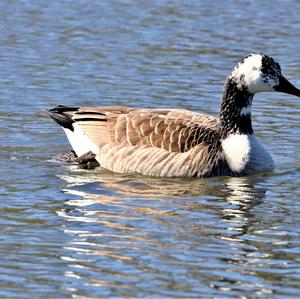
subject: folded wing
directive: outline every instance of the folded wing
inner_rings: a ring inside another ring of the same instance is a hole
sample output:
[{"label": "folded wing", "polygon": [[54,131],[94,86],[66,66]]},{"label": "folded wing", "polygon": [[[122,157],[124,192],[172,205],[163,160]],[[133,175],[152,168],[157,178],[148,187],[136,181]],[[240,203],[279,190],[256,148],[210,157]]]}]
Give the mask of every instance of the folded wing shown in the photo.
[{"label": "folded wing", "polygon": [[[94,152],[99,163],[104,167],[117,172],[138,172],[149,175],[172,176],[204,176],[214,168],[219,159],[216,143],[219,139],[218,132],[219,123],[216,118],[180,109],[135,109],[121,106],[88,108],[71,108],[60,106],[49,111],[50,116],[67,129],[85,135],[93,145],[90,150]],[[212,154],[213,149],[216,153]]]}]

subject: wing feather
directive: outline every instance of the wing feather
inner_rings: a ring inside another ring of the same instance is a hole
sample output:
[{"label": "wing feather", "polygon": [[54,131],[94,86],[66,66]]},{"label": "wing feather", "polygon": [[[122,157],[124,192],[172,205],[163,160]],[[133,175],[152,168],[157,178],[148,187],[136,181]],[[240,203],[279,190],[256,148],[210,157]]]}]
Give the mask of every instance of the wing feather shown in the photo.
[{"label": "wing feather", "polygon": [[110,107],[81,108],[77,111],[66,112],[78,125],[84,132],[95,143],[100,147],[106,144],[119,144],[135,146],[136,145],[162,148],[171,152],[184,152],[189,150],[202,142],[208,142],[211,137],[218,132],[218,120],[212,117],[181,109],[136,109],[120,106]]}]

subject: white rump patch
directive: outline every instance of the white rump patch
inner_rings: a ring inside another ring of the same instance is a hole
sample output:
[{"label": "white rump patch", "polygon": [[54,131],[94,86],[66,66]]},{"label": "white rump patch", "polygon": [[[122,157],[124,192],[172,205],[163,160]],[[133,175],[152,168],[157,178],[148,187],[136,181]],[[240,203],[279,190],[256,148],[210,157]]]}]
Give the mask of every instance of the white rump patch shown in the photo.
[{"label": "white rump patch", "polygon": [[74,130],[75,131],[71,131],[70,129],[63,128],[72,147],[78,157],[90,151],[91,151],[95,154],[98,155],[99,151],[99,147],[91,141],[83,131],[77,124],[73,124]]},{"label": "white rump patch", "polygon": [[224,151],[225,157],[228,164],[232,170],[239,173],[242,172],[246,174],[257,171],[265,171],[274,169],[274,164],[272,158],[262,145],[257,139],[254,134],[249,135],[245,134],[232,134],[222,141],[222,147]]}]

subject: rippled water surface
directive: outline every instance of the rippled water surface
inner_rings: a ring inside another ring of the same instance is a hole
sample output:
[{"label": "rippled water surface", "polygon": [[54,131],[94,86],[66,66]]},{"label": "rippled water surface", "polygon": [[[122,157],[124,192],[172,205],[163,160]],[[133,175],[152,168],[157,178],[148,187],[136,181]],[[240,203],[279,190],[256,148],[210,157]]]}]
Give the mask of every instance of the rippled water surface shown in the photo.
[{"label": "rippled water surface", "polygon": [[43,114],[43,110],[58,105],[128,105],[142,107],[177,107],[200,111],[217,116],[225,77],[242,57],[252,51],[269,53],[280,61],[284,74],[296,85],[300,86],[300,44],[299,1],[202,1],[83,1],[7,1],[0,2],[0,197],[0,298],[7,298],[233,298],[300,298],[300,208],[299,197],[300,171],[299,154],[300,132],[300,100],[284,94],[265,93],[255,96],[253,114],[255,130],[275,159],[276,167],[274,174],[237,178],[218,178],[198,180],[149,178],[136,175],[118,175],[102,169],[86,170],[55,161],[51,158],[70,149],[62,130]]}]

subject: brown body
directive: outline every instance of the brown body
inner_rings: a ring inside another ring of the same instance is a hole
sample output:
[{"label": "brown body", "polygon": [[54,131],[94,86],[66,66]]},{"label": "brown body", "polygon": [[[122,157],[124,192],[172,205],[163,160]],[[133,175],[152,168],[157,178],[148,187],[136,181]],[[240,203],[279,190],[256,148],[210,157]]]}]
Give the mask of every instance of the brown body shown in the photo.
[{"label": "brown body", "polygon": [[219,122],[216,118],[180,109],[136,109],[120,106],[112,107],[82,108],[67,110],[67,107],[55,108],[49,111],[51,116],[55,119],[55,113],[60,113],[60,116],[66,117],[65,121],[72,123],[74,135],[80,129],[96,147],[93,147],[93,152],[101,166],[110,170],[121,173],[137,172],[145,175],[158,176],[169,176],[202,177],[225,174],[230,171],[226,165],[220,144],[219,135]]}]

